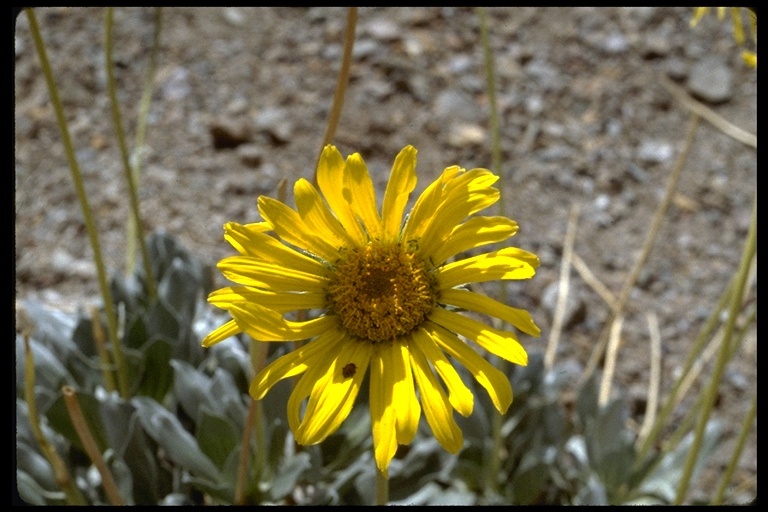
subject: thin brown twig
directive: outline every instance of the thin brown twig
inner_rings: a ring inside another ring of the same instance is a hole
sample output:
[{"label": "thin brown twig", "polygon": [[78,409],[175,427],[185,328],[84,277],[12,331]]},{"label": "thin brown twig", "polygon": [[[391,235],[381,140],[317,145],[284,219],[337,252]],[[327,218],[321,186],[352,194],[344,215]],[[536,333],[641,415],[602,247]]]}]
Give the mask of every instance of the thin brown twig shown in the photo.
[{"label": "thin brown twig", "polygon": [[646,314],[649,333],[650,345],[650,370],[648,392],[644,417],[643,422],[638,435],[636,446],[641,446],[644,440],[650,432],[656,420],[661,380],[661,338],[657,315],[651,311]]},{"label": "thin brown twig", "polygon": [[616,362],[621,341],[621,334],[624,318],[621,314],[614,319],[611,328],[609,342],[607,348],[606,362],[598,398],[598,404],[602,406],[606,405],[610,397],[610,393],[613,376],[615,372]]},{"label": "thin brown twig", "polygon": [[116,382],[113,373],[113,367],[108,350],[107,350],[104,330],[101,322],[99,309],[91,306],[90,310],[92,326],[92,333],[99,358],[105,387],[108,392],[117,390]]},{"label": "thin brown twig", "polygon": [[105,494],[112,505],[123,505],[125,504],[119,492],[113,476],[103,459],[84,417],[78,401],[76,391],[70,386],[64,386],[62,389],[66,407],[73,425],[84,448],[91,461],[100,473]]},{"label": "thin brown twig", "polygon": [[31,349],[28,335],[24,333],[25,355],[25,386],[24,390],[28,416],[33,435],[42,453],[51,465],[56,483],[65,494],[67,503],[73,505],[86,505],[87,503],[81,492],[75,484],[65,463],[54,447],[48,440],[41,426],[37,408],[37,403],[34,390],[35,384],[35,370],[33,353]]},{"label": "thin brown twig", "polygon": [[610,289],[606,286],[595,276],[581,257],[575,252],[572,254],[572,264],[574,268],[585,282],[589,286],[595,291],[612,310],[615,310],[617,301],[616,297]]},{"label": "thin brown twig", "polygon": [[675,191],[692,146],[700,119],[699,115],[694,113],[691,118],[685,142],[682,150],[669,177],[666,187],[664,196],[655,213],[645,238],[641,252],[620,293],[614,309],[591,355],[577,387],[581,388],[588,380],[594,372],[603,356],[609,337],[610,328],[617,317],[621,315],[631,292],[643,267],[645,266],[672,200]]},{"label": "thin brown twig", "polygon": [[661,85],[693,113],[699,116],[730,137],[744,144],[756,149],[757,143],[757,136],[736,126],[703,104],[697,101],[693,98],[684,90],[664,75],[660,75],[661,81]]},{"label": "thin brown twig", "polygon": [[[349,79],[357,18],[357,7],[349,7],[345,32],[344,50],[336,88],[326,130],[321,147],[321,154],[323,148],[333,140],[341,114],[345,95]],[[317,185],[317,166],[316,164],[313,182]]]},{"label": "thin brown twig", "polygon": [[559,284],[558,289],[558,299],[553,317],[553,321],[549,340],[544,360],[545,369],[549,370],[553,366],[558,344],[564,321],[568,294],[569,292],[571,263],[580,207],[574,203],[571,208],[564,245]]},{"label": "thin brown twig", "polygon": [[233,503],[235,505],[245,505],[245,492],[251,451],[250,446],[251,435],[254,416],[257,402],[251,398],[243,431],[241,445],[241,451],[239,460],[237,478]]}]

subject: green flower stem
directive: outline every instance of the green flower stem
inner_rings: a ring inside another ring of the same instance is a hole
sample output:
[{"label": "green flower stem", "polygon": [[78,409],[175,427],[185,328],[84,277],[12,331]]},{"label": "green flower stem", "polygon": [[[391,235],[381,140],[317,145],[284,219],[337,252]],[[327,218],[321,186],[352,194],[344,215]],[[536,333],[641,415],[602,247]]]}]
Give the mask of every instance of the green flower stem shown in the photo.
[{"label": "green flower stem", "polygon": [[35,371],[34,360],[28,337],[25,333],[24,337],[25,349],[25,376],[24,396],[27,406],[29,419],[33,434],[39,446],[42,453],[47,459],[53,470],[56,482],[63,491],[66,497],[66,502],[71,505],[87,505],[87,502],[80,491],[74,483],[65,463],[47,439],[40,425],[34,388],[35,384]]},{"label": "green flower stem", "polygon": [[[354,45],[357,16],[357,7],[350,7],[348,11],[344,45],[341,67],[339,72],[337,84],[333,100],[332,106],[322,144],[320,154],[322,154],[322,149],[333,140],[342,111],[344,100],[349,79],[352,56],[352,50]],[[317,185],[317,161],[313,181]]]},{"label": "green flower stem", "polygon": [[[684,418],[678,424],[675,430],[669,437],[669,441],[664,443],[663,448],[666,451],[674,448],[684,437],[694,423],[698,412],[702,410],[703,405],[706,398],[706,394],[699,394],[696,399],[693,406],[687,412]],[[755,321],[756,315],[756,309],[749,316],[740,329],[735,338],[738,342],[731,345],[729,350],[728,361],[730,361],[740,347],[747,328]],[[724,341],[720,339],[717,344],[721,345]],[[703,360],[701,365],[706,364],[707,360]]]},{"label": "green flower stem", "polygon": [[[389,501],[389,481],[387,477],[376,467],[375,471],[376,475],[376,500],[375,505],[387,505]],[[375,462],[375,456],[374,459]]]},{"label": "green flower stem", "polygon": [[757,396],[755,392],[752,399],[751,407],[742,424],[742,428],[731,458],[723,474],[719,485],[711,504],[716,505],[722,504],[725,493],[742,453],[748,435],[752,428],[752,424],[756,415],[756,410]]},{"label": "green flower stem", "polygon": [[[477,7],[476,12],[480,21],[480,36],[483,49],[486,74],[487,95],[489,100],[491,145],[492,147],[491,166],[492,171],[503,178],[501,164],[500,125],[495,88],[495,70],[492,50],[490,46],[486,10],[482,7]],[[487,493],[492,494],[497,492],[501,463],[500,456],[502,449],[503,438],[501,434],[502,420],[502,414],[491,413],[491,448],[488,457],[487,476],[485,484]],[[502,303],[507,304],[507,289],[505,283],[499,281],[499,298]],[[500,215],[505,216],[505,202],[501,196],[498,202]],[[499,366],[500,362],[499,358],[493,358],[494,366]],[[503,196],[503,187],[499,192]]]},{"label": "green flower stem", "polygon": [[103,459],[99,449],[90,431],[79,404],[75,390],[70,386],[64,386],[62,389],[66,407],[73,425],[84,448],[91,461],[100,473],[104,490],[109,502],[113,505],[123,505],[125,504],[119,492],[113,476]]},{"label": "green flower stem", "polygon": [[[254,461],[255,473],[258,482],[261,478],[266,466],[266,456],[267,452],[266,439],[263,416],[263,408],[261,400],[253,402],[254,414],[253,423],[255,431],[256,445],[256,449]],[[265,366],[269,348],[268,343],[251,341],[251,356],[254,373],[254,378]]]},{"label": "green flower stem", "polygon": [[[153,89],[155,72],[157,65],[157,58],[159,51],[162,22],[162,7],[155,7],[153,43],[150,55],[150,59],[139,109],[138,121],[136,131],[134,163],[131,176],[133,183],[133,187],[138,188],[146,135],[146,130]],[[133,273],[135,267],[136,241],[140,234],[140,230],[132,216],[128,221],[126,239],[126,274]]]},{"label": "green flower stem", "polygon": [[[709,358],[707,354],[710,347],[702,348],[697,341],[689,353],[700,357],[704,351],[702,359],[688,357],[692,364],[685,367],[681,375],[677,380],[664,407],[662,416],[653,423],[652,433],[640,438],[637,443],[643,451],[638,450],[638,455],[635,459],[635,467],[639,469],[647,458],[647,453],[650,448],[659,444],[659,450],[664,453],[675,450],[695,423],[697,413],[702,410],[706,395],[700,393],[682,419],[675,423],[675,429],[663,443],[656,443],[660,430],[667,425],[666,420],[685,394],[679,391],[684,387],[680,385],[688,380],[694,361],[698,366],[705,365]],[[748,315],[736,336],[736,340],[743,340],[747,330],[756,320],[757,312],[755,307]],[[741,344],[737,342],[730,347],[729,361],[740,349]],[[662,463],[663,458],[659,458],[646,470],[651,473]],[[706,340],[711,334],[713,328],[705,329],[701,333],[700,338]],[[729,297],[735,283],[731,283],[724,293],[724,297]],[[717,318],[722,308],[722,304],[716,307],[713,316]],[[718,343],[722,343],[721,339]]]},{"label": "green flower stem", "polygon": [[267,452],[266,435],[264,423],[263,404],[260,400],[254,402],[253,406],[254,410],[254,415],[253,422],[255,434],[256,446],[256,451],[254,459],[255,470],[254,470],[256,481],[260,481],[266,468],[266,460]]},{"label": "green flower stem", "polygon": [[251,398],[243,432],[241,446],[235,490],[233,502],[234,505],[245,505],[245,491],[247,486],[249,461],[249,456],[251,452],[250,443],[252,428],[256,407],[256,401]]},{"label": "green flower stem", "polygon": [[[493,171],[501,176],[501,162],[500,123],[496,97],[495,84],[495,68],[492,50],[490,46],[486,10],[482,7],[477,7],[476,11],[480,20],[480,31],[481,43],[483,48],[486,73],[486,80],[490,114],[491,153],[491,166]],[[499,204],[500,215],[505,217],[505,202],[500,199]]]},{"label": "green flower stem", "polygon": [[97,307],[90,308],[92,327],[92,333],[94,341],[100,361],[102,373],[105,389],[109,392],[115,391],[117,388],[112,369],[112,363],[105,345],[104,333],[102,324],[100,320],[100,314]]},{"label": "green flower stem", "polygon": [[682,372],[675,382],[648,435],[644,437],[640,444],[638,462],[644,458],[655,443],[667,419],[682,398],[679,394],[682,384],[686,379],[697,359],[701,354],[707,341],[714,331],[719,321],[720,313],[730,298],[733,285],[731,282],[719,298],[718,303],[712,311],[706,323],[699,333],[692,347],[688,352],[688,356],[684,364]]},{"label": "green flower stem", "polygon": [[112,55],[113,39],[112,35],[113,19],[113,8],[107,7],[105,14],[105,65],[107,73],[107,83],[115,129],[119,145],[126,180],[128,187],[133,222],[136,226],[136,239],[141,250],[146,278],[146,284],[149,295],[154,299],[157,295],[157,289],[153,275],[148,251],[141,230],[142,223],[139,210],[139,206],[135,183],[138,180],[134,178],[129,159],[121,118],[112,63]]},{"label": "green flower stem", "polygon": [[[263,416],[263,410],[261,401],[251,400],[243,433],[240,457],[236,482],[234,504],[239,505],[245,504],[245,494],[248,478],[249,456],[251,452],[251,431],[255,428],[256,448],[254,456],[254,471],[256,482],[260,481],[264,471],[266,462],[265,458],[267,452]],[[250,340],[249,351],[252,369],[255,375],[264,368],[269,347],[267,343]]]},{"label": "green flower stem", "polygon": [[108,283],[105,267],[102,256],[98,234],[91,212],[81,174],[70,137],[56,85],[33,8],[27,8],[26,12],[29,20],[30,28],[54,109],[77,195],[80,203],[87,231],[94,256],[108,327],[108,333],[118,371],[118,383],[121,396],[127,399],[129,386],[126,366],[117,334],[117,323],[112,295]]},{"label": "green flower stem", "polygon": [[755,196],[751,223],[737,276],[734,292],[731,296],[729,315],[726,322],[724,335],[712,377],[705,392],[705,403],[700,413],[699,420],[696,426],[694,441],[688,455],[681,479],[678,486],[675,503],[681,505],[687,492],[703,439],[706,426],[713,408],[717,393],[725,368],[730,356],[730,349],[737,316],[741,307],[743,293],[749,273],[751,262],[756,253],[756,220],[757,200]]}]

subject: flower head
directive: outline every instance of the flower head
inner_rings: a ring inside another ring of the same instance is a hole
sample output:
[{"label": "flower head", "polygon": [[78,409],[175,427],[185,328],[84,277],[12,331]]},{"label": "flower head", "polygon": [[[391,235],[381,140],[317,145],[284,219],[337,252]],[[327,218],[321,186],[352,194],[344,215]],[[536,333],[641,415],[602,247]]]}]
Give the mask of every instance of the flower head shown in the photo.
[{"label": "flower head", "polygon": [[[498,201],[500,192],[491,186],[499,179],[488,170],[450,167],[420,195],[404,223],[403,214],[410,195],[416,185],[416,150],[408,145],[396,157],[379,213],[374,186],[362,157],[356,153],[345,159],[331,144],[324,148],[318,165],[317,180],[320,191],[303,178],[294,184],[295,210],[280,201],[261,196],[257,205],[264,222],[246,224],[226,223],[225,238],[241,255],[221,259],[217,267],[236,285],[216,290],[208,296],[211,303],[228,311],[232,319],[209,334],[202,342],[207,347],[243,331],[259,342],[311,340],[273,361],[257,374],[249,391],[258,401],[281,379],[301,375],[288,400],[288,422],[299,444],[317,444],[338,429],[351,410],[364,378],[369,373],[369,401],[376,466],[385,474],[399,444],[409,444],[415,436],[422,411],[439,444],[452,453],[458,452],[464,441],[452,411],[467,417],[473,411],[474,397],[452,364],[461,363],[488,393],[496,409],[503,415],[512,402],[512,388],[506,376],[483,358],[467,341],[514,364],[527,365],[527,354],[514,333],[489,327],[458,312],[464,310],[492,315],[535,337],[541,333],[529,313],[468,290],[464,285],[500,279],[531,279],[540,260],[532,253],[512,247],[449,262],[452,257],[470,249],[506,240],[518,231],[517,223],[505,217],[472,215]],[[300,322],[284,317],[291,311],[305,311],[311,318]]]}]

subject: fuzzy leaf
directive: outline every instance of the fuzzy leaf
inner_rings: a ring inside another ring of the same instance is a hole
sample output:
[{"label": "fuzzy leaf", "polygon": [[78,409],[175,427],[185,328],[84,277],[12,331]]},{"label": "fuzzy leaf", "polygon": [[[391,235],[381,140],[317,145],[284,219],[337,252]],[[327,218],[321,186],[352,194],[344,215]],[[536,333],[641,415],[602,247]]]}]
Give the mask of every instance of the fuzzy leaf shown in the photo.
[{"label": "fuzzy leaf", "polygon": [[272,499],[279,500],[285,497],[293,491],[297,482],[304,472],[311,468],[310,457],[308,453],[304,452],[300,452],[289,458],[279,467],[278,472],[273,481],[269,493]]},{"label": "fuzzy leaf", "polygon": [[215,483],[219,483],[219,471],[213,462],[200,450],[194,437],[186,431],[177,418],[153,400],[147,397],[134,397],[131,402],[136,406],[142,426],[148,435],[154,439],[167,453],[172,461],[182,467]]},{"label": "fuzzy leaf", "polygon": [[162,401],[166,394],[173,384],[173,370],[169,363],[173,352],[173,342],[162,338],[148,342],[142,349],[143,355],[143,364],[141,380],[137,394],[151,397],[158,401]]},{"label": "fuzzy leaf", "polygon": [[197,424],[197,438],[198,444],[203,452],[221,469],[229,456],[240,444],[240,436],[235,426],[225,417],[214,413],[206,407],[201,407]]}]

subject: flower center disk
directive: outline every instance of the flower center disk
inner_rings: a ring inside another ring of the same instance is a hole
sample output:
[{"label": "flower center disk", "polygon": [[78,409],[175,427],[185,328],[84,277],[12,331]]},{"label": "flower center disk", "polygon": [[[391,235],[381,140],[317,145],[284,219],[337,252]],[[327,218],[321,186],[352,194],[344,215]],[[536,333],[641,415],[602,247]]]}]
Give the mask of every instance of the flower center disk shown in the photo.
[{"label": "flower center disk", "polygon": [[426,315],[434,306],[436,298],[436,285],[419,256],[398,244],[385,244],[375,241],[346,252],[338,263],[329,288],[329,301],[332,311],[338,315],[342,324],[349,333],[361,339],[375,343],[393,339],[408,333],[424,321]]}]

